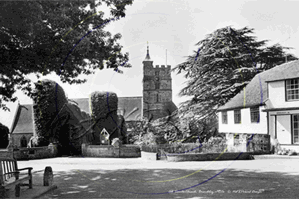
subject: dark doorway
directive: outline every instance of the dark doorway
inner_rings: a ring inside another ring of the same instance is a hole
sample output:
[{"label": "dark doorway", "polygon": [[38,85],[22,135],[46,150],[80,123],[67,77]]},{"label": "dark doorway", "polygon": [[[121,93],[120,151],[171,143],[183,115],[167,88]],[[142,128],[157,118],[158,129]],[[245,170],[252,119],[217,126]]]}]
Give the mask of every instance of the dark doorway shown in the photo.
[{"label": "dark doorway", "polygon": [[20,143],[21,147],[27,147],[27,140],[25,136],[22,136],[21,140],[20,138]]}]

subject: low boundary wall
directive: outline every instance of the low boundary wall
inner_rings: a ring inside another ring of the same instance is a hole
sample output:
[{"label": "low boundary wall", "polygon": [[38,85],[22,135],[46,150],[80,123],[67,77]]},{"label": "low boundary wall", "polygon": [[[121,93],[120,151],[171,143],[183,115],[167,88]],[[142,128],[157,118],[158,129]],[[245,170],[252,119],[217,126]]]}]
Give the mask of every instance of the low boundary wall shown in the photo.
[{"label": "low boundary wall", "polygon": [[85,157],[98,157],[125,158],[136,158],[141,157],[141,154],[140,147],[136,145],[124,145],[117,147],[116,147],[112,145],[92,145],[82,144],[82,155]]},{"label": "low boundary wall", "polygon": [[228,160],[236,160],[234,159],[241,160],[250,160],[254,159],[252,155],[252,153],[246,153],[224,153],[223,154],[219,153],[215,153],[199,154],[167,154],[167,161],[173,162],[186,161],[201,161]]},{"label": "low boundary wall", "polygon": [[48,145],[50,146],[41,147],[23,148],[17,149],[13,149],[13,157],[18,160],[27,160],[34,159],[51,158],[56,157],[58,151],[56,146],[52,144]]}]

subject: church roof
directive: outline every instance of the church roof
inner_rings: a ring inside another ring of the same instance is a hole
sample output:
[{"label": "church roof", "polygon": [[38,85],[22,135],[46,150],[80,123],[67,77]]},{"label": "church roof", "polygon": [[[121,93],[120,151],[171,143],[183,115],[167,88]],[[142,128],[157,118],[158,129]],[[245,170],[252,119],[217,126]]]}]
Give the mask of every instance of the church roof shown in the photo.
[{"label": "church roof", "polygon": [[12,126],[10,130],[10,132],[14,132],[15,134],[22,133],[33,133],[33,108],[32,104],[28,104],[22,105],[19,104],[17,107],[15,115]]},{"label": "church roof", "polygon": [[76,102],[76,103],[81,110],[89,114],[90,114],[90,110],[89,99],[87,98],[76,98],[69,100],[72,101]]},{"label": "church roof", "polygon": [[168,101],[170,102],[165,102],[164,105],[164,107],[168,110],[170,114],[174,113],[178,108],[177,107],[174,103],[173,101]]},{"label": "church roof", "polygon": [[[10,132],[15,133],[13,134],[20,133],[33,133],[33,105],[31,104],[27,104],[25,105],[18,105]],[[142,117],[142,97],[118,97],[118,112],[124,117],[125,121],[136,121],[141,119]],[[80,109],[85,112],[89,114],[90,114],[89,98],[77,98],[69,100],[75,102]]]},{"label": "church roof", "polygon": [[[274,81],[285,80],[283,79],[299,78],[299,61],[295,60],[287,63],[282,64],[270,69],[257,74],[245,88],[245,91],[243,90],[235,96],[224,105],[218,108],[218,111],[227,110],[238,108],[247,108],[251,107],[265,104],[267,100],[268,95],[267,82]],[[244,103],[245,100],[245,105]]]},{"label": "church roof", "polygon": [[[135,121],[141,119],[142,112],[142,97],[118,97],[118,114],[122,115],[124,117],[125,121]],[[91,112],[90,113],[89,99],[87,98],[76,98],[71,100],[71,101],[75,101],[78,105],[80,109],[90,114]]]},{"label": "church roof", "polygon": [[142,97],[119,97],[118,100],[118,109],[121,115],[124,117],[125,121],[136,121],[142,119]]}]

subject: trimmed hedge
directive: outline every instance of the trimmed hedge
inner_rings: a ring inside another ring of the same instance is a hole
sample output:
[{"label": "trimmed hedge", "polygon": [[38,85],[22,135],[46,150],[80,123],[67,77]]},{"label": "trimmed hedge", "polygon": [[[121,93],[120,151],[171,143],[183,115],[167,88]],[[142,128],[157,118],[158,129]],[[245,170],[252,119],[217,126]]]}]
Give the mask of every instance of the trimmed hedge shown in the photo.
[{"label": "trimmed hedge", "polygon": [[51,124],[65,103],[67,103],[67,98],[63,89],[63,88],[54,81],[50,80],[42,80],[35,83],[35,89],[33,97],[34,119],[35,124],[38,137],[39,137],[39,145],[48,145],[49,139],[55,137],[51,132]]},{"label": "trimmed hedge", "polygon": [[90,94],[91,110],[91,114],[94,120],[96,120],[100,118],[104,118],[108,116],[106,115],[109,113],[117,112],[118,106],[118,98],[116,94],[117,93],[109,92],[102,92],[96,91]]},{"label": "trimmed hedge", "polygon": [[100,144],[100,134],[103,128],[105,128],[110,135],[113,134],[110,138],[111,139],[120,137],[120,129],[118,128],[118,124],[120,124],[118,114],[117,116],[118,102],[118,98],[116,94],[112,92],[101,92],[97,91],[90,94],[91,113],[94,133],[95,138],[92,143],[93,144],[95,145]]}]

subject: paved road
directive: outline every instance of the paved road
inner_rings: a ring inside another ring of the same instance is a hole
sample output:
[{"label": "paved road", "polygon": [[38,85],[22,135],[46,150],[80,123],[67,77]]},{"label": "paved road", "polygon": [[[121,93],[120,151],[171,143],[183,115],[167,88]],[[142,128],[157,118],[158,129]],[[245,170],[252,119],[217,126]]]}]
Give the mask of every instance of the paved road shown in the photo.
[{"label": "paved road", "polygon": [[[231,161],[205,162],[184,162],[144,161],[140,159],[82,158],[54,158],[50,159],[25,161],[19,161],[19,168],[24,167],[31,166],[36,170],[43,169],[47,166],[51,166],[54,172],[55,183],[60,188],[42,197],[42,199],[57,198],[194,198],[299,198],[299,159],[278,159]],[[35,176],[34,180],[38,181],[43,178]]]}]

